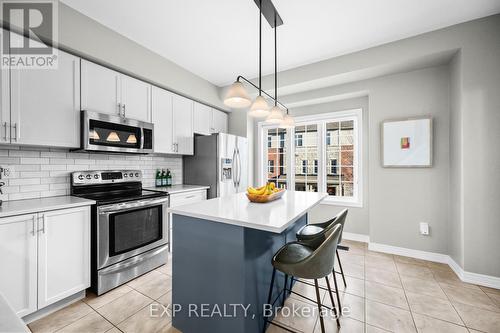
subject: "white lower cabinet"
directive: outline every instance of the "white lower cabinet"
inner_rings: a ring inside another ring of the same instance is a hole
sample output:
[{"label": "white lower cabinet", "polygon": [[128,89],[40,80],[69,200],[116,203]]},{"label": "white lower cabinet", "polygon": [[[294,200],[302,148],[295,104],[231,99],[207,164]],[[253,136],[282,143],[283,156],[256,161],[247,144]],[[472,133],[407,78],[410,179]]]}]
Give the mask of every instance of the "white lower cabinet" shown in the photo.
[{"label": "white lower cabinet", "polygon": [[25,316],[62,299],[90,287],[90,207],[80,207],[4,218],[0,218],[0,266],[3,272],[0,276],[0,291],[14,309],[19,317]]},{"label": "white lower cabinet", "polygon": [[4,218],[0,218],[0,265],[1,269],[0,280],[0,291],[16,312],[20,318],[37,310],[37,234],[36,230],[37,218],[37,214],[24,215]]}]

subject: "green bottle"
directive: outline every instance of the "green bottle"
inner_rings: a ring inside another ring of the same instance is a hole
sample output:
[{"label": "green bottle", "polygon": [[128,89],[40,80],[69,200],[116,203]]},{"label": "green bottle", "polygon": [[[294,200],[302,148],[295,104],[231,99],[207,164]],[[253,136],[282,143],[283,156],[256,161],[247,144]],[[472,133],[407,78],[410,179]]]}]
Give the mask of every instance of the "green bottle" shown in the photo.
[{"label": "green bottle", "polygon": [[161,178],[161,184],[162,186],[166,186],[167,184],[167,178],[166,173],[164,169],[162,169]]},{"label": "green bottle", "polygon": [[158,187],[162,186],[162,184],[161,173],[159,169],[156,170],[155,182],[155,186]]},{"label": "green bottle", "polygon": [[166,173],[167,182],[167,186],[171,186],[172,184],[172,175],[169,169],[167,169],[167,175]]}]

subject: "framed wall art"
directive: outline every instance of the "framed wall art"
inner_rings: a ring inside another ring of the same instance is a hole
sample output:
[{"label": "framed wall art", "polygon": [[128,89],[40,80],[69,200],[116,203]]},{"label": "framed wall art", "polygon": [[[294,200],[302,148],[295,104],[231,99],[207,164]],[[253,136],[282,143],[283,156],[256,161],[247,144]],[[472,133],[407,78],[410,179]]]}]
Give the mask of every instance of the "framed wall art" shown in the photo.
[{"label": "framed wall art", "polygon": [[420,117],[400,119],[388,120],[382,122],[381,130],[382,166],[395,168],[400,167],[432,167],[432,119],[429,115],[425,117]]}]

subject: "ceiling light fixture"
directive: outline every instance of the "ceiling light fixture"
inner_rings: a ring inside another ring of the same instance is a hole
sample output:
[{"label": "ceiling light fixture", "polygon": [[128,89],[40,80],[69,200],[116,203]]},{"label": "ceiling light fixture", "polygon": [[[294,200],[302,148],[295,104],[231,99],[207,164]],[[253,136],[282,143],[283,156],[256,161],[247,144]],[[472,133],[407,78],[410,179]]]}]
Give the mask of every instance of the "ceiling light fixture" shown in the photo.
[{"label": "ceiling light fixture", "polygon": [[[228,90],[224,100],[224,104],[233,108],[246,108],[251,104],[248,114],[254,117],[266,117],[266,122],[280,125],[280,127],[293,127],[294,123],[293,119],[288,113],[288,108],[277,100],[277,33],[276,28],[284,23],[283,22],[271,0],[254,0],[259,9],[259,81],[258,86],[253,83],[241,75],[237,77],[236,81],[232,84]],[[262,89],[262,71],[261,67],[262,59],[262,16],[264,16],[272,28],[274,28],[275,64],[275,94],[274,98]],[[241,79],[258,90],[259,94],[252,103],[246,90]],[[265,96],[274,101],[274,105],[270,111]],[[283,114],[286,109],[286,115]]]},{"label": "ceiling light fixture", "polygon": [[120,142],[120,139],[118,135],[115,131],[111,131],[107,137],[106,141],[111,142]]}]

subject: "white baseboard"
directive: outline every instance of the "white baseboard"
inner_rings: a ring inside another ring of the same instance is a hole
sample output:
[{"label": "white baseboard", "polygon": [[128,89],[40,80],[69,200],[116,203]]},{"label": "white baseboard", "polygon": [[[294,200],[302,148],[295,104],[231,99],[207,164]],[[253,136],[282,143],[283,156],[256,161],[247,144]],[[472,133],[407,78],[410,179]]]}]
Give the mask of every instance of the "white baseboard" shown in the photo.
[{"label": "white baseboard", "polygon": [[360,234],[355,233],[343,232],[342,237],[343,239],[361,242],[368,243],[369,243],[369,237],[368,235]]},{"label": "white baseboard", "polygon": [[434,262],[445,263],[449,265],[450,267],[463,282],[499,289],[500,289],[500,277],[491,276],[487,275],[464,271],[462,267],[452,258],[446,254],[423,251],[399,247],[378,243],[370,242],[368,235],[359,234],[344,232],[343,237],[344,239],[368,243],[368,249],[374,251],[410,257]]}]

